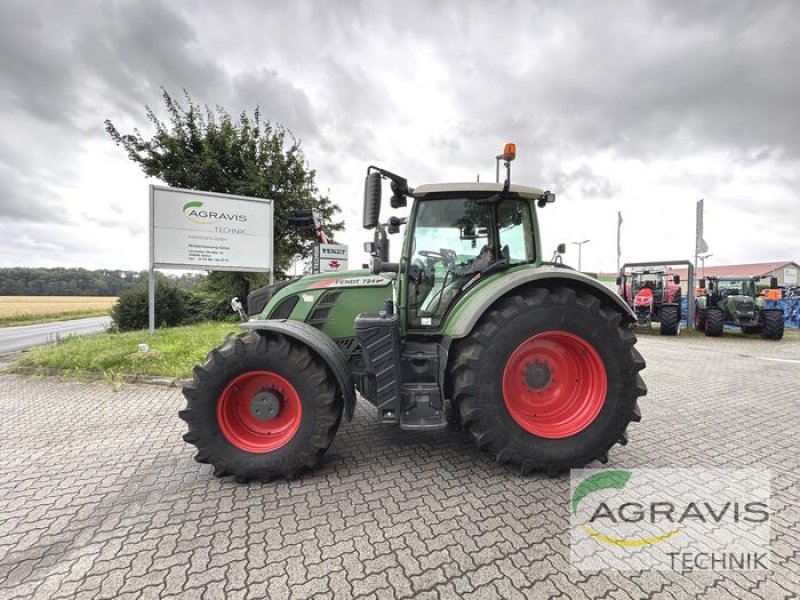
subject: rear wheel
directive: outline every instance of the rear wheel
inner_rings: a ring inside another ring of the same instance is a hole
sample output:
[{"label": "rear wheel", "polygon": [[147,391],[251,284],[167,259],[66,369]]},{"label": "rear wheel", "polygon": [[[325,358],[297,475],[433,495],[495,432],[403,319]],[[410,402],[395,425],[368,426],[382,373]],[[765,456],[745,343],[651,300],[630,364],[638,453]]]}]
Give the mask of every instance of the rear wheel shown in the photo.
[{"label": "rear wheel", "polygon": [[454,395],[464,425],[478,446],[491,452],[499,462],[509,462],[519,465],[522,471],[543,470],[551,474],[573,467],[580,467],[596,459],[607,463],[609,448],[616,443],[627,443],[626,429],[630,421],[640,421],[637,397],[646,394],[646,387],[638,373],[646,364],[634,347],[636,338],[618,310],[587,293],[567,288],[531,289],[503,299],[486,313],[470,335],[458,345],[451,371]]},{"label": "rear wheel", "polygon": [[784,318],[783,311],[779,309],[761,309],[761,316],[762,323],[761,334],[764,339],[779,340],[783,338],[784,332]]},{"label": "rear wheel", "polygon": [[253,479],[270,480],[278,476],[293,477],[316,465],[332,442],[341,420],[342,404],[325,366],[304,344],[278,334],[263,335],[252,331],[230,340],[210,353],[202,366],[195,367],[193,382],[182,389],[188,405],[178,414],[190,427],[183,439],[197,447],[196,461],[213,465],[215,476],[233,475],[239,482]]},{"label": "rear wheel", "polygon": [[724,314],[721,308],[711,307],[705,310],[705,326],[704,330],[706,336],[715,337],[721,336],[723,332],[724,322]]},{"label": "rear wheel", "polygon": [[660,334],[663,335],[673,336],[678,334],[680,322],[680,306],[675,304],[665,304],[661,306],[660,313]]}]

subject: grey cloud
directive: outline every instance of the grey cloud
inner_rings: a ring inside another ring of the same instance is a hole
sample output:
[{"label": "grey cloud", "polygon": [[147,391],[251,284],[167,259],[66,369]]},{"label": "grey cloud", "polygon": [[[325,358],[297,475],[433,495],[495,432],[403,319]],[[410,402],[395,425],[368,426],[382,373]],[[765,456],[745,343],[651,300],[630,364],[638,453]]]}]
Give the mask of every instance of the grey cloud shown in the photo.
[{"label": "grey cloud", "polygon": [[57,123],[62,127],[72,122],[78,100],[74,83],[74,69],[68,54],[49,39],[45,32],[47,21],[32,3],[12,2],[0,2],[0,80],[2,92],[12,104],[42,120]]},{"label": "grey cloud", "polygon": [[549,184],[563,193],[568,193],[572,190],[579,193],[579,197],[594,199],[607,199],[615,197],[620,191],[620,185],[601,175],[596,174],[589,165],[584,164],[577,168],[569,171],[556,168],[545,173],[543,177]]},{"label": "grey cloud", "polygon": [[318,129],[310,102],[306,94],[272,70],[265,68],[255,72],[250,72],[236,76],[233,80],[233,97],[236,105],[248,110],[258,106],[265,117],[290,129],[295,136],[301,138],[318,136]]},{"label": "grey cloud", "polygon": [[[158,1],[103,4],[98,9],[99,20],[86,27],[75,44],[76,57],[82,61],[95,79],[100,93],[112,107],[116,107],[134,118],[141,119],[144,104],[152,102],[159,97],[161,87],[176,91],[185,88],[201,101],[216,97],[216,91],[226,86],[227,76],[205,48],[187,19]],[[102,116],[98,114],[98,121],[102,123]]]}]

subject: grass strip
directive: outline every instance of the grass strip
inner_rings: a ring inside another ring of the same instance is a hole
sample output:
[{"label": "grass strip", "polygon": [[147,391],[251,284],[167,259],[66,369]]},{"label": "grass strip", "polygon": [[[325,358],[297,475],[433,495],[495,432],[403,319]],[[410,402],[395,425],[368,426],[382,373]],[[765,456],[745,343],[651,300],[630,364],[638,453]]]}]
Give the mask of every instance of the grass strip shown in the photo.
[{"label": "grass strip", "polygon": [[[23,354],[10,368],[10,372],[30,372],[31,369],[45,371],[56,369],[77,374],[83,372],[100,373],[110,378],[120,375],[138,375],[183,378],[190,377],[194,365],[203,362],[208,351],[222,343],[228,332],[240,333],[240,329],[236,323],[207,322],[195,325],[157,330],[156,335],[150,338],[146,330],[121,333],[105,333],[64,338],[54,344],[33,349]],[[143,343],[148,344],[148,352],[139,352],[138,346]]]}]

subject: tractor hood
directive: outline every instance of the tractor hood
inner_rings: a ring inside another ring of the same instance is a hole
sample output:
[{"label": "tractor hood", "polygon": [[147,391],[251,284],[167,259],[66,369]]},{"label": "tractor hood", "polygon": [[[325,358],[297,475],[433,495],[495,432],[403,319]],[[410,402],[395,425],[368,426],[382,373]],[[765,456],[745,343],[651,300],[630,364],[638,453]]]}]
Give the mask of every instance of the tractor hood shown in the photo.
[{"label": "tractor hood", "polygon": [[260,306],[253,302],[253,309],[248,306],[249,320],[276,319],[289,319],[305,322],[321,330],[333,339],[352,337],[355,317],[362,312],[377,312],[382,309],[386,300],[392,298],[392,279],[379,275],[374,275],[366,270],[349,271],[311,275],[287,282],[283,282],[262,289],[267,298]]},{"label": "tractor hood", "polygon": [[753,298],[746,296],[729,296],[726,301],[726,307],[729,313],[732,315],[743,317],[753,316],[755,308]]}]

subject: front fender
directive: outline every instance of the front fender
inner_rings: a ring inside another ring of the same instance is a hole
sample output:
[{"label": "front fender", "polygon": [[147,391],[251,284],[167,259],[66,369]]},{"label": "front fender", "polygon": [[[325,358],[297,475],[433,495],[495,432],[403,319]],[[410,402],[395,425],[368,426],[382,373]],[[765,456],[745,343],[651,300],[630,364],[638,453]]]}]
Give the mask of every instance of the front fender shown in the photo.
[{"label": "front fender", "polygon": [[353,417],[356,401],[355,393],[351,370],[345,356],[333,340],[314,327],[303,322],[290,320],[260,320],[241,323],[242,329],[279,333],[302,343],[309,347],[313,353],[326,363],[335,377],[344,401],[346,415],[349,421]]},{"label": "front fender", "polygon": [[467,336],[488,307],[515,289],[530,284],[551,287],[558,285],[584,289],[603,299],[608,301],[618,308],[624,319],[630,322],[636,322],[636,316],[628,304],[618,295],[597,280],[580,272],[568,269],[545,265],[500,274],[490,282],[478,288],[463,299],[449,317],[444,329],[444,334],[451,339],[463,338]]}]

